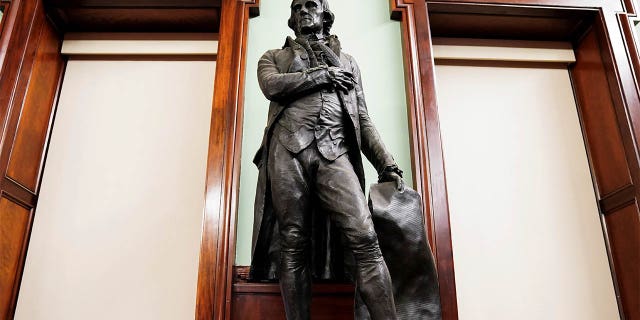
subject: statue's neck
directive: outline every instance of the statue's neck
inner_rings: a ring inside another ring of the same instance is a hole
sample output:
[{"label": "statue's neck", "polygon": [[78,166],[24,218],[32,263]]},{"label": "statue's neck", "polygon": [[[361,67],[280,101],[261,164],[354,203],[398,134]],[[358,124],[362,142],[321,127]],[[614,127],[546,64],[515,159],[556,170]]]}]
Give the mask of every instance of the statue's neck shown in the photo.
[{"label": "statue's neck", "polygon": [[297,37],[303,39],[308,40],[312,39],[313,40],[321,40],[325,38],[324,34],[322,32],[319,32],[315,33],[301,33],[297,35]]}]

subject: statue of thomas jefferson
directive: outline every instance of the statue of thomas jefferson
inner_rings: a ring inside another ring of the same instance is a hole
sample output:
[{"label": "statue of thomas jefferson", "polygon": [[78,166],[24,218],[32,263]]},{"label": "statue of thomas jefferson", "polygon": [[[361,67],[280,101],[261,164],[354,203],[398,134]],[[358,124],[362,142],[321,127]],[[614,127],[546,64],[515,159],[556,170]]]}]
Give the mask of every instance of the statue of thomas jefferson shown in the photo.
[{"label": "statue of thomas jefferson", "polygon": [[262,145],[254,160],[259,168],[259,180],[256,194],[252,265],[250,277],[255,281],[279,279],[288,320],[310,319],[311,279],[334,280],[344,278],[345,261],[352,261],[351,271],[360,297],[374,320],[396,319],[392,285],[388,269],[382,255],[364,192],[364,179],[361,150],[379,173],[379,181],[394,181],[399,189],[404,188],[401,171],[383,144],[368,114],[360,79],[360,71],[354,59],[342,51],[338,38],[329,32],[335,19],[327,0],[294,0],[291,5],[291,15],[288,23],[297,38],[288,37],[283,48],[267,51],[259,61],[258,72],[259,84],[265,96],[271,101]]}]

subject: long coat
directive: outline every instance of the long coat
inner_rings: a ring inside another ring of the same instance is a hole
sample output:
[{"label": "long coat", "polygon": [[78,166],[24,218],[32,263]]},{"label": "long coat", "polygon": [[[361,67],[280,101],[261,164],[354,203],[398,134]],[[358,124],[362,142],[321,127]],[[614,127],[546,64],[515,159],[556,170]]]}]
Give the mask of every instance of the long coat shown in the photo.
[{"label": "long coat", "polygon": [[[277,222],[271,205],[270,184],[267,169],[268,149],[273,130],[282,112],[292,100],[319,89],[317,73],[326,71],[311,68],[308,52],[297,42],[289,36],[283,48],[267,51],[261,58],[258,65],[258,78],[261,89],[270,102],[267,125],[265,129],[261,146],[254,159],[259,171],[254,210],[254,221],[250,278],[255,281],[273,280],[277,278],[280,248]],[[352,73],[357,82],[352,90],[347,93],[338,92],[344,113],[349,115],[345,128],[350,149],[350,158],[364,193],[364,172],[360,150],[380,173],[386,166],[396,164],[386,149],[369,117],[361,84],[360,71],[354,59],[349,55],[342,52],[336,36],[329,36],[329,46],[339,59],[342,68]],[[327,219],[326,215],[316,212],[313,217],[312,252],[312,272],[315,278],[338,280],[349,277],[344,274],[346,253],[342,251],[339,234]]]}]

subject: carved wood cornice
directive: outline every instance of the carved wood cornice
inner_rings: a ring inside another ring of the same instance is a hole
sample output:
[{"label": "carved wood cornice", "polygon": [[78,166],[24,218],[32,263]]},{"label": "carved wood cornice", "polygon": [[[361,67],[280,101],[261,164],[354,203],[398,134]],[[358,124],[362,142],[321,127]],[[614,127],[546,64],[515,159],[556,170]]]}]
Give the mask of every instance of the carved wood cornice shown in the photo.
[{"label": "carved wood cornice", "polygon": [[260,12],[260,0],[237,0],[245,3],[246,8],[248,8],[249,12],[249,18],[253,18],[259,16]]},{"label": "carved wood cornice", "polygon": [[221,0],[69,0],[42,0],[49,17],[61,31],[73,32],[218,32]]}]

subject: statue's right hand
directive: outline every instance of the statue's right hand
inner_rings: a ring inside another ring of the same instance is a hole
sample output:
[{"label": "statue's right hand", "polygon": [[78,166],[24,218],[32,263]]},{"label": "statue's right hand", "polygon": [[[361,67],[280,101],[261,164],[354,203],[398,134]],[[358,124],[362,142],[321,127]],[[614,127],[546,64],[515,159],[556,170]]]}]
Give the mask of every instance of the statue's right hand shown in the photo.
[{"label": "statue's right hand", "polygon": [[336,88],[342,91],[347,92],[355,87],[355,80],[352,73],[340,68],[336,67],[329,67],[328,72],[333,84]]}]

